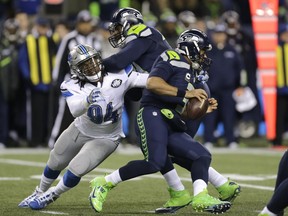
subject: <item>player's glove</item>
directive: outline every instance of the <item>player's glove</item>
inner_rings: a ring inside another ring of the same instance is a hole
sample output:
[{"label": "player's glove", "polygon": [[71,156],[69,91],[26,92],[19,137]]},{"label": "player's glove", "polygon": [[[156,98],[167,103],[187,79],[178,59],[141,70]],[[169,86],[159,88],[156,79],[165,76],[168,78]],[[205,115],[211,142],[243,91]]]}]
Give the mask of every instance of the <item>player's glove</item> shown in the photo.
[{"label": "player's glove", "polygon": [[208,72],[206,71],[201,70],[196,76],[197,81],[204,83],[208,81],[209,77]]},{"label": "player's glove", "polygon": [[105,100],[102,95],[100,89],[101,88],[97,88],[93,89],[89,95],[90,96],[87,96],[86,100],[88,104],[90,104],[97,103],[97,102]]}]

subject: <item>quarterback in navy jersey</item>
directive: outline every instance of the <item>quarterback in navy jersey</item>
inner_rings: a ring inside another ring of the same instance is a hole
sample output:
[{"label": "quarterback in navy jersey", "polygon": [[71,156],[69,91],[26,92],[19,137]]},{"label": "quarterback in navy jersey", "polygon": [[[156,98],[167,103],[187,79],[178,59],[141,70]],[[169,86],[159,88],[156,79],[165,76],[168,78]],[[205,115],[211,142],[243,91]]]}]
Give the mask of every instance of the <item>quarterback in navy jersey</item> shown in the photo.
[{"label": "quarterback in navy jersey", "polygon": [[[91,181],[92,191],[89,197],[92,206],[96,212],[102,211],[103,204],[109,191],[119,183],[136,177],[161,171],[170,166],[171,162],[169,155],[182,159],[189,165],[193,184],[193,189],[192,208],[197,211],[206,211],[212,213],[222,213],[227,211],[231,207],[231,203],[227,201],[222,201],[209,195],[207,190],[208,178],[208,171],[211,161],[211,154],[203,145],[193,139],[185,131],[185,124],[181,119],[180,114],[183,112],[185,105],[189,98],[195,97],[200,100],[208,98],[206,92],[202,89],[195,89],[191,83],[194,78],[194,69],[203,69],[212,62],[207,57],[205,52],[211,50],[211,44],[203,40],[203,33],[197,30],[189,30],[182,33],[179,37],[178,42],[178,46],[176,50],[168,50],[161,54],[155,62],[147,81],[145,93],[141,101],[141,106],[138,112],[136,129],[144,159],[131,161],[126,165],[104,177],[98,177]],[[217,101],[213,98],[208,99],[210,104],[208,112],[210,112],[217,107]]]},{"label": "quarterback in navy jersey", "polygon": [[[119,52],[103,60],[103,63],[109,71],[114,71],[122,68],[129,64],[133,64],[137,69],[137,71],[145,70],[149,72],[151,71],[153,64],[157,57],[161,55],[166,50],[172,49],[171,47],[159,31],[144,24],[142,15],[139,11],[132,8],[122,8],[115,12],[111,21],[109,28],[110,33],[109,42],[113,47],[121,48]],[[184,187],[172,164],[162,169],[161,172],[165,179],[169,187],[168,190],[171,198],[164,204],[164,208],[156,211],[158,213],[172,213],[185,206],[191,202],[190,194]],[[235,182],[232,186],[230,180],[223,176],[210,166],[209,171],[209,180],[216,188],[219,191],[221,199],[226,200],[234,199],[236,194],[237,196],[240,187]],[[197,62],[197,59],[193,59],[192,65],[193,73],[197,73],[197,80],[201,80],[197,83],[197,88],[203,88],[208,94],[209,88],[204,82],[207,77],[205,61],[202,68]],[[190,120],[186,121],[187,129],[187,133],[192,137],[194,137],[200,125],[201,119],[197,120]],[[126,94],[131,100],[139,100],[142,95],[142,89],[131,89]],[[202,45],[209,43],[206,35],[201,35]],[[173,162],[185,167],[189,167],[189,164],[184,166],[183,161],[173,159]],[[193,52],[198,53],[197,49]]]}]

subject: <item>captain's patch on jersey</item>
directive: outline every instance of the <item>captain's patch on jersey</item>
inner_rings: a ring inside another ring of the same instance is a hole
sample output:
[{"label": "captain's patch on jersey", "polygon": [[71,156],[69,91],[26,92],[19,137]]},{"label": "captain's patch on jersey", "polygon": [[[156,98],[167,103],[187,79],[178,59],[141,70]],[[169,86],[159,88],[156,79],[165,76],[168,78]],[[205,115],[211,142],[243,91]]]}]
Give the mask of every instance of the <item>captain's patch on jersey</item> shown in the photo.
[{"label": "captain's patch on jersey", "polygon": [[116,79],[112,81],[111,86],[113,88],[117,88],[122,84],[122,80],[120,79]]}]

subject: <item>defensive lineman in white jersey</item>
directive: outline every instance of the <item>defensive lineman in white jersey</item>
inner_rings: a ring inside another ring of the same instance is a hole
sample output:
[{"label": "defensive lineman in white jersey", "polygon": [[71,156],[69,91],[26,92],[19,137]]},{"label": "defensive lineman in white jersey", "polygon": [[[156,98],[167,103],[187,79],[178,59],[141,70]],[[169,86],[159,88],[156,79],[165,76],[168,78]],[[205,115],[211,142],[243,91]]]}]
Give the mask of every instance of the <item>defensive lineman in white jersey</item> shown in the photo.
[{"label": "defensive lineman in white jersey", "polygon": [[[132,70],[132,66],[122,70],[118,73],[113,73],[105,72],[101,60],[101,56],[96,50],[89,46],[80,44],[71,50],[68,57],[68,63],[71,69],[72,74],[71,79],[64,81],[61,85],[61,93],[66,99],[70,111],[75,118],[74,122],[61,134],[50,153],[49,159],[43,172],[40,183],[32,194],[17,205],[22,208],[29,207],[34,210],[44,209],[50,203],[54,201],[63,193],[76,186],[82,177],[95,168],[111,154],[116,150],[121,138],[125,136],[122,129],[122,114],[124,103],[124,95],[127,90],[134,87],[145,87],[148,74],[139,73]],[[68,168],[63,177],[55,187],[51,187],[52,183],[56,180],[62,170],[68,166]]]}]

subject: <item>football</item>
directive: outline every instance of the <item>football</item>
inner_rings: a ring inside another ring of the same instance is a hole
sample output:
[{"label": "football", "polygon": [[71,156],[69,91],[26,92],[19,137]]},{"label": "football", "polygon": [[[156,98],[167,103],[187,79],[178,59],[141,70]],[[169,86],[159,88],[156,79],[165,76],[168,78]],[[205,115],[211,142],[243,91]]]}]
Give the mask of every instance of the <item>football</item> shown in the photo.
[{"label": "football", "polygon": [[186,107],[182,114],[182,116],[184,119],[188,119],[195,120],[201,118],[206,114],[209,104],[208,100],[203,100],[201,101],[194,97],[192,98],[190,98],[186,105]]}]

